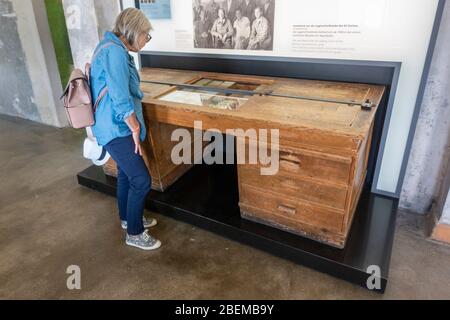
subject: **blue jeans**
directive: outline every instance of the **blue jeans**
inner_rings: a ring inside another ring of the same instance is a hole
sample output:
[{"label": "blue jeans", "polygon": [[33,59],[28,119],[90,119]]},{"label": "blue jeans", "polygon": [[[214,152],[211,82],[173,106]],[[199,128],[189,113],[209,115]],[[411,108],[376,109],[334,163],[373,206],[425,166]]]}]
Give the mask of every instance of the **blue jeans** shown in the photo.
[{"label": "blue jeans", "polygon": [[105,148],[109,153],[118,166],[117,194],[119,214],[122,221],[127,221],[128,227],[128,234],[134,236],[144,233],[143,216],[146,197],[151,189],[152,181],[147,168],[143,159],[139,154],[135,154],[135,145],[131,135],[127,137],[117,138],[108,143]]}]

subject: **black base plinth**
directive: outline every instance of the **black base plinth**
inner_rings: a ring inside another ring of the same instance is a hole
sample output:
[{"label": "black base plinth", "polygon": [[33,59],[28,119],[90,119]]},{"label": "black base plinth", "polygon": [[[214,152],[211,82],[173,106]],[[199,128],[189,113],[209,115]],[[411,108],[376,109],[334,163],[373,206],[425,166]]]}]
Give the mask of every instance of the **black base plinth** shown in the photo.
[{"label": "black base plinth", "polygon": [[[384,294],[388,279],[389,266],[394,235],[398,200],[372,194],[369,190],[363,191],[346,247],[341,250],[275,228],[250,221],[241,218],[238,203],[239,198],[238,191],[236,166],[228,165],[197,165],[164,193],[152,191],[147,198],[147,208],[168,216],[197,226],[317,270],[368,288],[367,281],[372,274],[373,266],[380,267],[381,286],[372,290]],[[78,181],[80,185],[114,196],[116,192],[116,179],[105,175],[100,167],[93,166],[78,174]]]}]

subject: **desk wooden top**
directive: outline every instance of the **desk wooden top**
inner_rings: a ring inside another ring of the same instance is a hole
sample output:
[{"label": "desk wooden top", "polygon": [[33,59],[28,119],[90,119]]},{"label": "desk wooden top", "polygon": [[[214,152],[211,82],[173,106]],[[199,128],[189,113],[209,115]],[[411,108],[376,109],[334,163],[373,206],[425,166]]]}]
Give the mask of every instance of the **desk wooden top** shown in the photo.
[{"label": "desk wooden top", "polygon": [[158,107],[151,111],[152,116],[158,116],[159,112],[171,113],[180,112],[188,112],[214,119],[228,119],[240,129],[239,121],[247,122],[252,121],[287,128],[298,128],[327,131],[346,136],[364,137],[370,129],[378,106],[385,91],[385,87],[376,85],[295,79],[225,74],[194,71],[148,68],[141,69],[141,80],[168,82],[180,84],[192,83],[193,80],[205,77],[225,77],[240,81],[253,81],[262,84],[258,90],[269,90],[276,94],[313,97],[325,99],[335,99],[362,103],[369,98],[375,106],[371,111],[362,110],[360,106],[350,106],[346,104],[296,99],[291,98],[254,95],[243,106],[236,110],[223,110],[207,107],[176,103],[158,100],[157,97],[169,91],[169,86],[163,85],[143,83],[141,87],[145,94],[143,101],[144,111],[149,108]]}]

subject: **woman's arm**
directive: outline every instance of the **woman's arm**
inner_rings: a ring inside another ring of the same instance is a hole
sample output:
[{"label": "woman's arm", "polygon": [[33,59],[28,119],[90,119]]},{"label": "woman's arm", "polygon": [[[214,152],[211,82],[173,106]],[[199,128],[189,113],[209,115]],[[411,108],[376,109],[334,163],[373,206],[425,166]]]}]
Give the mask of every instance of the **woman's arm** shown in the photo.
[{"label": "woman's arm", "polygon": [[125,122],[133,133],[133,137],[136,147],[135,153],[142,154],[140,143],[140,126],[135,114],[134,105],[134,101],[129,89],[130,85],[130,73],[128,63],[129,58],[127,53],[124,49],[115,46],[111,46],[106,58],[105,69],[106,84],[108,88],[108,94],[112,101],[112,107],[114,111],[115,120],[119,122]]},{"label": "woman's arm", "polygon": [[108,94],[112,101],[112,107],[114,111],[115,121],[122,122],[134,112],[134,102],[130,92],[130,73],[128,63],[128,55],[124,49],[117,46],[111,46],[108,51],[105,61],[105,72],[106,84],[108,88]]}]

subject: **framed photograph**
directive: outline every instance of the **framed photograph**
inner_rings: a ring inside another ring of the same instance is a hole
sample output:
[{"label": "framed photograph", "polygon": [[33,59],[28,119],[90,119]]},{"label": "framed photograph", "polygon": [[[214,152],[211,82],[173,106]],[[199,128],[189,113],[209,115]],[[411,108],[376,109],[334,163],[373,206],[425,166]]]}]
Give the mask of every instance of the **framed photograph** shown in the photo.
[{"label": "framed photograph", "polygon": [[248,50],[262,50],[273,51],[274,35],[275,11],[275,0],[193,0],[194,47],[196,48],[213,49]]}]

